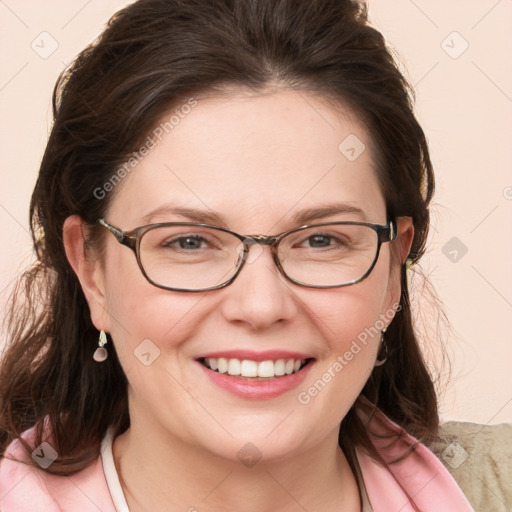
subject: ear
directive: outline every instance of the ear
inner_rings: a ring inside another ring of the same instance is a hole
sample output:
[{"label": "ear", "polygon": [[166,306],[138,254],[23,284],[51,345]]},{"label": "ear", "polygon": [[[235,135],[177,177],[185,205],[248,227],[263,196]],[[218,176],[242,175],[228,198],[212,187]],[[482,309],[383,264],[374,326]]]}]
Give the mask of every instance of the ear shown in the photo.
[{"label": "ear", "polygon": [[392,243],[396,243],[395,253],[399,261],[395,262],[401,266],[406,262],[412,245],[414,234],[414,227],[412,217],[399,217],[397,220],[397,239]]},{"label": "ear", "polygon": [[388,308],[393,308],[393,305],[399,304],[401,295],[401,267],[406,261],[411,249],[414,235],[414,227],[412,217],[397,217],[397,236],[395,240],[391,242],[391,251],[390,278],[388,286]]},{"label": "ear", "polygon": [[79,280],[90,309],[92,322],[98,330],[104,330],[110,333],[110,323],[104,285],[104,272],[100,260],[87,254],[86,251],[83,220],[77,215],[73,215],[66,219],[63,226],[63,241],[66,254],[69,263]]}]

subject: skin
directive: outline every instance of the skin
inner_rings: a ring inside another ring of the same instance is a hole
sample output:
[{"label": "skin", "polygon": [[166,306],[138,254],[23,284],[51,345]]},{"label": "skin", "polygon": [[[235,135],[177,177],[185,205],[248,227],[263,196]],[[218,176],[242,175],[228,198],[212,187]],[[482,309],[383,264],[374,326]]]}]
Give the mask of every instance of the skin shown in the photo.
[{"label": "skin", "polygon": [[[140,272],[133,253],[106,232],[106,244],[101,259],[84,258],[81,221],[76,215],[65,220],[64,239],[69,261],[77,273],[90,306],[93,324],[110,334],[129,382],[130,428],[113,442],[114,457],[130,510],[238,511],[360,511],[357,484],[337,441],[340,422],[354,402],[371,373],[378,353],[380,336],[375,338],[305,406],[296,397],[319,379],[365,328],[370,327],[400,300],[399,264],[408,257],[414,229],[410,218],[399,218],[397,241],[383,244],[378,261],[369,278],[349,287],[325,290],[303,288],[284,280],[273,263],[268,247],[226,288],[205,293],[182,293],[163,290],[151,285]],[[277,234],[300,225],[293,217],[299,210],[343,202],[363,209],[366,219],[352,213],[337,214],[313,221],[362,220],[386,225],[385,203],[376,176],[369,135],[347,108],[338,108],[309,93],[280,89],[257,95],[239,90],[229,95],[199,99],[198,105],[143,159],[118,188],[105,219],[126,231],[145,224],[143,217],[156,208],[167,203],[219,213],[230,229],[245,234]],[[260,351],[275,348],[305,352],[317,359],[303,385],[274,399],[249,400],[236,397],[212,384],[193,360],[204,352],[236,348]],[[368,148],[354,161],[349,161],[337,148],[347,135],[356,134]],[[143,339],[149,339],[160,349],[160,356],[147,368],[132,353]],[[262,454],[261,460],[250,469],[239,462],[237,452],[250,441]],[[152,218],[151,222],[196,220],[165,214]]]}]

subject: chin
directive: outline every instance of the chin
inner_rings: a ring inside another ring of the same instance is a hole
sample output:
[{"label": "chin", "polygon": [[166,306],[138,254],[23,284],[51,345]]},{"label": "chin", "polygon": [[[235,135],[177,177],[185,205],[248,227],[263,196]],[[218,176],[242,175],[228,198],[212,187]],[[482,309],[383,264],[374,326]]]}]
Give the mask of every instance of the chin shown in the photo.
[{"label": "chin", "polygon": [[[279,462],[293,456],[297,456],[305,450],[304,438],[294,437],[292,431],[283,429],[280,435],[270,429],[263,432],[259,429],[255,429],[253,434],[247,429],[237,435],[236,431],[230,430],[233,438],[226,439],[225,437],[212,445],[210,438],[207,448],[217,456],[238,464],[242,464],[247,467],[251,467],[257,464],[270,464]],[[278,425],[282,418],[274,423],[273,429]]]}]

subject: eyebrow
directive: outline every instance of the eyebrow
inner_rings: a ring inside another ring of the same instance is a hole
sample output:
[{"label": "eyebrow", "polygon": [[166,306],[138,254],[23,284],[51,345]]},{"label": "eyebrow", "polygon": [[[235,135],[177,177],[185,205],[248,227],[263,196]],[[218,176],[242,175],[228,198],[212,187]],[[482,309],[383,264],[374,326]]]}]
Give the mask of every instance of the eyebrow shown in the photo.
[{"label": "eyebrow", "polygon": [[180,207],[170,204],[165,204],[153,210],[142,218],[144,224],[152,222],[154,218],[169,215],[173,215],[183,217],[193,222],[217,225],[227,227],[227,223],[221,215],[211,210],[201,210],[192,208]]},{"label": "eyebrow", "polygon": [[363,209],[347,203],[335,203],[333,204],[328,204],[323,206],[301,210],[293,216],[294,220],[301,224],[306,224],[314,220],[324,219],[324,218],[340,214],[354,214],[360,217],[364,221],[368,222],[368,217]]},{"label": "eyebrow", "polygon": [[[151,223],[155,217],[160,217],[170,215],[182,217],[190,221],[195,222],[216,225],[228,228],[228,224],[222,215],[212,210],[203,210],[176,206],[171,204],[165,204],[153,210],[142,218],[142,221],[145,225]],[[313,221],[336,215],[345,214],[353,214],[358,216],[364,221],[368,222],[368,218],[364,210],[356,206],[346,203],[334,203],[312,208],[300,210],[292,215],[291,221],[300,225],[308,224]]]}]

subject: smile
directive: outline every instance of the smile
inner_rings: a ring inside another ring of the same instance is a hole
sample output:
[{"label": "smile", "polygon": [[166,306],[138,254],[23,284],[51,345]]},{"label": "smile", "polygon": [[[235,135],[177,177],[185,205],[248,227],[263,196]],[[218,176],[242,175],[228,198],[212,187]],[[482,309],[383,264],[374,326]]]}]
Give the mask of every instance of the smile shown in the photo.
[{"label": "smile", "polygon": [[299,359],[270,359],[257,361],[250,359],[243,359],[216,357],[203,357],[196,360],[198,366],[202,371],[207,379],[217,387],[240,398],[252,400],[272,399],[298,388],[304,382],[310,370],[314,367],[315,358]]},{"label": "smile", "polygon": [[299,372],[311,359],[284,359],[257,361],[247,359],[225,358],[201,358],[200,361],[205,367],[222,374],[227,374],[236,377],[249,378],[255,380],[266,380],[293,374]]}]

